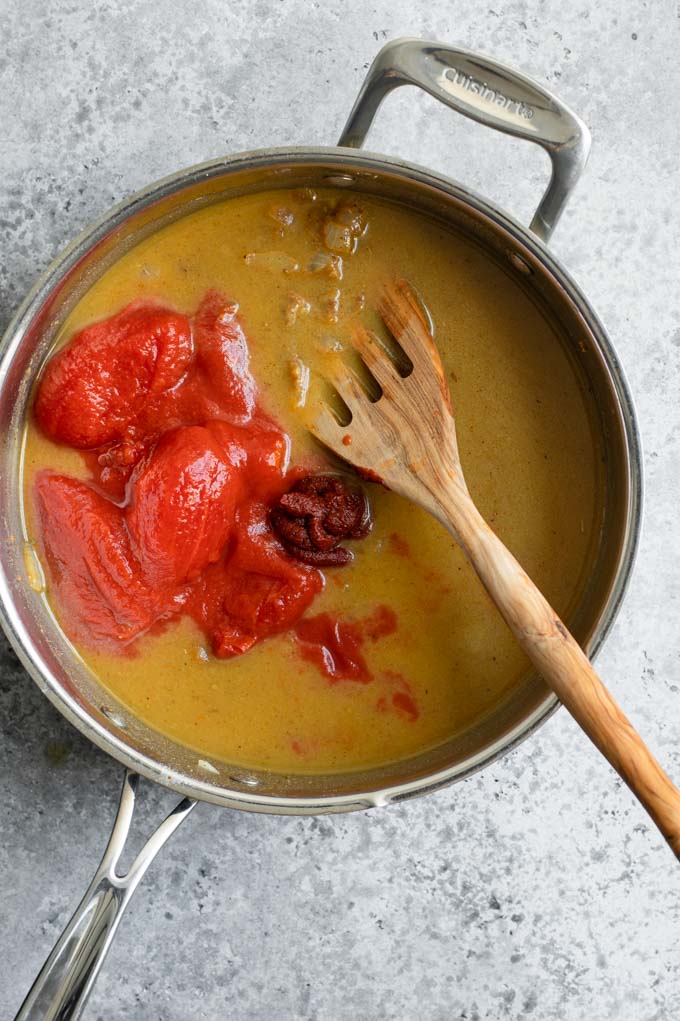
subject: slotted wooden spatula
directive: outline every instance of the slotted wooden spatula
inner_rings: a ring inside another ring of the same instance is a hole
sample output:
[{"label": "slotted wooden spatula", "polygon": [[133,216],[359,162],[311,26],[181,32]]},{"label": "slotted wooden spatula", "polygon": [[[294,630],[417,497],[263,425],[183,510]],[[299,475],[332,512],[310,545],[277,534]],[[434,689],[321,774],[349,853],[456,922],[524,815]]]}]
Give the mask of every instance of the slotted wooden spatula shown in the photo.
[{"label": "slotted wooden spatula", "polygon": [[328,406],[322,406],[310,429],[317,438],[356,469],[425,508],[449,530],[463,550],[505,620],[542,677],[641,802],[680,860],[680,794],[602,683],[589,660],[551,606],[482,517],[468,492],[458,453],[455,424],[442,364],[419,302],[407,284],[403,280],[386,286],[378,308],[384,323],[412,364],[412,371],[404,378],[378,338],[362,327],[356,328],[355,349],[383,391],[380,399],[372,401],[354,373],[337,360],[328,377],[351,413],[351,423],[343,427]]}]

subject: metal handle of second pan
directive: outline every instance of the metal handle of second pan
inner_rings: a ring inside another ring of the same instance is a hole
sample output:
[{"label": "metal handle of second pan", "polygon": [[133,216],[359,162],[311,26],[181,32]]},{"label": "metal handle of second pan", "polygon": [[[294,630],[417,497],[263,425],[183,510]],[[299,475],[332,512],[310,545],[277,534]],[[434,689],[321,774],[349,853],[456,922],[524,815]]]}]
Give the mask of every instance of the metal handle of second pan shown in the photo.
[{"label": "metal handle of second pan", "polygon": [[163,821],[147,841],[124,876],[118,875],[117,869],[131,826],[139,781],[139,775],[126,771],[116,818],[110,839],[101,862],[79,906],[50,954],[16,1016],[15,1021],[73,1021],[80,1018],[130,898],[156,855],[195,806],[196,802],[185,797]]}]

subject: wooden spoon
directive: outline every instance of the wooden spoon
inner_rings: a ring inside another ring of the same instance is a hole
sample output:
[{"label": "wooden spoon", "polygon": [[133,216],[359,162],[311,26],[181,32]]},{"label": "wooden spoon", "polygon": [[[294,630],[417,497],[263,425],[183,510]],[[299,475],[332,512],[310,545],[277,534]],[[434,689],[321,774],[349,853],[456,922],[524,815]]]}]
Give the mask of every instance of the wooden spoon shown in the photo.
[{"label": "wooden spoon", "polygon": [[680,860],[680,794],[602,683],[589,660],[551,606],[482,517],[468,492],[459,458],[454,419],[442,364],[421,306],[405,281],[387,285],[378,307],[385,324],[414,367],[408,376],[402,377],[381,342],[365,328],[358,326],[354,342],[357,352],[381,388],[382,397],[372,401],[356,375],[338,359],[328,377],[351,413],[351,423],[343,427],[328,407],[324,406],[309,427],[316,437],[363,475],[420,504],[452,533],[535,668],[641,802]]}]

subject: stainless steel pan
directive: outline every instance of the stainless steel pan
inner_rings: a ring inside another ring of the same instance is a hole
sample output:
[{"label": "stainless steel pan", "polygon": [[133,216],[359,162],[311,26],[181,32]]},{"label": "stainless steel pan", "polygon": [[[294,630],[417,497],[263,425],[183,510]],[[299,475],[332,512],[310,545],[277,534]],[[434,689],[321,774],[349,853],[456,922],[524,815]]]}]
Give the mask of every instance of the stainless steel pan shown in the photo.
[{"label": "stainless steel pan", "polygon": [[[571,110],[536,82],[502,64],[462,49],[418,40],[401,40],[387,44],[371,66],[337,147],[264,150],[240,154],[184,170],[135,195],[85,231],[48,268],[17,313],[2,342],[0,369],[0,610],[4,628],[24,666],[51,702],[84,734],[127,767],[119,813],[104,859],[80,907],[46,964],[17,1017],[61,1021],[79,1016],[127,902],[152,858],[198,800],[251,811],[292,814],[335,813],[383,805],[434,790],[471,774],[515,746],[556,710],[557,700],[535,677],[488,719],[436,749],[389,767],[339,775],[295,776],[244,770],[220,761],[208,761],[146,726],[98,684],[61,633],[35,580],[33,553],[25,541],[21,501],[20,460],[23,424],[34,381],[62,321],[93,281],[126,250],[163,225],[195,209],[238,194],[280,187],[329,185],[376,194],[437,217],[475,239],[493,259],[501,259],[555,324],[596,399],[606,457],[607,493],[603,534],[584,594],[567,623],[592,656],[604,640],[622,598],[634,556],[640,522],[642,485],[638,436],[630,395],[611,343],[584,295],[545,245],[584,166],[590,143],[588,130]],[[421,167],[361,150],[377,109],[387,92],[403,84],[417,85],[462,115],[544,147],[551,159],[553,176],[528,229],[459,183]],[[178,792],[185,798],[155,832],[124,879],[116,875],[116,865],[129,828],[140,773]]]}]

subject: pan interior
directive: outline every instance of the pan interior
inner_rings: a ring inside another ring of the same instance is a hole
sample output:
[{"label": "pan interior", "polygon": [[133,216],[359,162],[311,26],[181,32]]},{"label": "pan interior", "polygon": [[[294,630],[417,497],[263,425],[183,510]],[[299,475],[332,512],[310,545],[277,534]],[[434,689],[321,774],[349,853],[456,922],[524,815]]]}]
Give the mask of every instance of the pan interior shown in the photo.
[{"label": "pan interior", "polygon": [[630,500],[626,425],[605,355],[568,289],[557,281],[537,249],[532,251],[512,227],[439,187],[434,179],[420,178],[381,166],[292,158],[273,166],[223,167],[156,194],[128,210],[101,232],[95,245],[77,256],[58,286],[39,296],[15,335],[16,350],[5,371],[0,402],[3,442],[3,509],[5,534],[12,537],[3,567],[11,608],[7,625],[45,692],[99,743],[119,757],[164,783],[212,800],[284,811],[327,810],[359,806],[365,793],[388,790],[404,795],[465,774],[508,747],[549,711],[554,702],[539,679],[532,677],[478,724],[424,754],[377,769],[325,775],[284,775],[242,768],[217,760],[208,761],[145,724],[97,682],[58,628],[44,599],[29,585],[37,567],[22,541],[19,470],[22,423],[37,371],[66,317],[90,286],[124,253],[145,237],[189,212],[232,196],[277,188],[332,186],[372,194],[422,212],[458,231],[504,269],[550,321],[582,382],[601,438],[604,482],[601,532],[586,583],[568,621],[578,640],[593,650],[601,638],[608,613],[620,595],[622,557],[629,535]]}]

